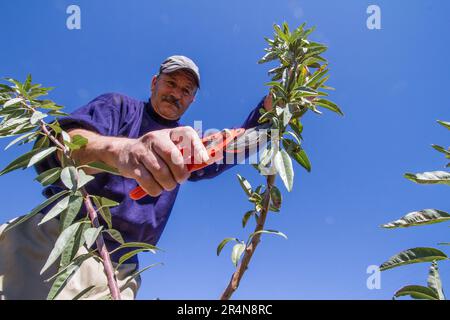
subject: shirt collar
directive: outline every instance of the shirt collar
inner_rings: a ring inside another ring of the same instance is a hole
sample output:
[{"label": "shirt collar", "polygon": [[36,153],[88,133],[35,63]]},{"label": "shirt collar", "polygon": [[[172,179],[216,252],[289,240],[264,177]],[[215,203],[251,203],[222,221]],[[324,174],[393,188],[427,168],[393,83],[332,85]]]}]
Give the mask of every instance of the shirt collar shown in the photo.
[{"label": "shirt collar", "polygon": [[179,125],[179,119],[175,120],[171,120],[164,118],[157,113],[151,103],[151,102],[150,98],[145,104],[145,109],[149,116],[155,121],[160,124],[165,126],[174,127]]}]

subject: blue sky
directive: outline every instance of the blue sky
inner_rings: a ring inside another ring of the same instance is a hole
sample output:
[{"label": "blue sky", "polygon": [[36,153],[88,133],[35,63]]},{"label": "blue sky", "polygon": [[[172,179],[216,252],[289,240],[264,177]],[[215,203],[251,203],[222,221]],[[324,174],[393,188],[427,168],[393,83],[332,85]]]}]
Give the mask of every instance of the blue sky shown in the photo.
[{"label": "blue sky", "polygon": [[[289,239],[265,235],[233,299],[390,299],[395,290],[406,284],[426,285],[428,264],[412,265],[382,273],[381,290],[367,290],[367,266],[381,263],[399,251],[418,246],[434,246],[439,242],[448,241],[448,224],[397,230],[384,230],[378,225],[396,219],[409,212],[427,208],[450,210],[446,186],[421,186],[405,180],[402,173],[442,170],[446,162],[443,156],[432,149],[431,143],[448,146],[448,131],[436,124],[437,119],[450,121],[450,105],[446,96],[450,81],[450,62],[447,58],[450,47],[444,36],[449,29],[450,2],[444,0],[400,1],[324,1],[178,1],[60,0],[0,2],[2,38],[0,54],[0,75],[22,79],[31,72],[36,82],[56,87],[50,98],[72,111],[105,92],[120,92],[139,99],[148,99],[150,79],[164,58],[173,54],[184,54],[198,62],[202,77],[202,88],[182,121],[188,125],[202,119],[204,128],[223,128],[239,125],[267,90],[265,86],[269,66],[256,63],[264,53],[266,35],[272,37],[272,24],[286,21],[292,28],[305,22],[318,28],[311,38],[327,44],[331,73],[330,84],[337,89],[330,98],[339,104],[345,113],[343,118],[327,111],[322,116],[307,114],[304,118],[304,146],[312,163],[312,173],[307,173],[297,165],[293,192],[284,194],[282,213],[268,216],[267,228],[281,230]],[[165,253],[141,255],[142,266],[157,262],[165,263],[145,273],[138,299],[217,299],[227,284],[234,269],[229,257],[231,246],[225,248],[219,258],[214,251],[224,237],[246,238],[254,224],[242,229],[241,216],[251,208],[237,182],[236,174],[240,173],[256,185],[264,182],[250,166],[237,166],[216,179],[183,185],[169,221],[158,245]],[[2,207],[0,217],[4,221],[25,213],[42,201],[40,184],[33,181],[34,170],[11,173],[0,178]],[[69,31],[66,27],[66,9],[72,3],[81,7],[82,29]],[[379,4],[382,14],[382,30],[368,30],[366,8],[371,4]],[[4,167],[24,149],[18,148],[1,153],[0,166]],[[450,286],[449,264],[441,263],[441,277],[448,292]],[[9,141],[0,140],[0,148],[4,148]]]}]

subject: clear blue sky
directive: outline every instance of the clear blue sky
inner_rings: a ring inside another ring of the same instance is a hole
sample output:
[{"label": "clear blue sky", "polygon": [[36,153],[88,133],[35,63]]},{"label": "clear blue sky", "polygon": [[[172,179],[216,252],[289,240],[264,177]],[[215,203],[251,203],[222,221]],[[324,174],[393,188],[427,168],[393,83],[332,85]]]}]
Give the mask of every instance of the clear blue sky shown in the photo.
[{"label": "clear blue sky", "polygon": [[[450,3],[445,0],[399,1],[317,1],[177,1],[61,0],[29,1],[0,2],[2,40],[0,46],[0,75],[24,79],[27,73],[32,73],[36,82],[57,87],[50,97],[71,111],[105,92],[120,92],[136,98],[148,99],[150,79],[164,58],[173,54],[185,54],[196,61],[202,73],[202,90],[182,121],[189,126],[196,120],[202,120],[205,128],[223,128],[240,124],[266,91],[268,65],[257,65],[265,47],[264,36],[272,36],[272,24],[287,21],[292,28],[305,22],[318,27],[312,38],[330,45],[326,57],[330,60],[331,77],[330,84],[337,89],[330,97],[343,108],[345,118],[326,111],[322,116],[308,113],[304,119],[304,145],[314,168],[309,174],[297,165],[293,192],[284,195],[282,213],[269,215],[266,227],[284,232],[289,239],[265,235],[233,299],[389,299],[395,290],[406,284],[426,284],[428,264],[413,265],[383,272],[380,290],[367,290],[367,266],[381,263],[399,251],[417,246],[434,246],[439,242],[448,241],[448,224],[397,230],[384,230],[378,225],[394,220],[411,211],[428,208],[449,210],[449,190],[444,186],[421,186],[405,180],[402,173],[442,170],[446,162],[442,155],[430,148],[432,143],[448,146],[448,131],[436,124],[437,119],[450,121],[450,104],[447,97],[450,69],[448,40]],[[161,261],[164,265],[145,272],[138,299],[217,299],[226,286],[234,269],[229,257],[231,246],[225,248],[219,258],[215,252],[218,243],[225,237],[247,238],[253,224],[242,230],[241,216],[251,208],[237,182],[236,173],[240,173],[256,185],[263,181],[250,166],[237,166],[214,180],[184,184],[159,244],[165,253],[141,255],[142,266]],[[0,178],[0,219],[4,221],[25,213],[42,201],[40,184],[33,181],[34,170],[11,173]],[[81,7],[82,29],[71,31],[66,28],[66,7],[74,3]],[[371,4],[380,5],[382,12],[382,30],[368,30],[366,8]],[[24,149],[2,151],[0,166],[4,167]],[[448,295],[450,291],[450,275],[448,264],[441,264],[441,273]],[[2,139],[0,146],[3,150],[8,141]]]}]

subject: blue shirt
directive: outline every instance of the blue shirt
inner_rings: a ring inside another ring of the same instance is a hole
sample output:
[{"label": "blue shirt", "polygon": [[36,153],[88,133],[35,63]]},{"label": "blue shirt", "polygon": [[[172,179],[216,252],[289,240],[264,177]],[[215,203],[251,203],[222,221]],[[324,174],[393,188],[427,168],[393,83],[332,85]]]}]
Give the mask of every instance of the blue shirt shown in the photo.
[{"label": "blue shirt", "polygon": [[[133,179],[123,177],[106,173],[95,174],[95,178],[84,187],[89,194],[105,197],[120,203],[117,207],[111,207],[112,226],[120,232],[126,242],[143,242],[156,245],[168,220],[180,187],[179,184],[173,191],[164,191],[157,197],[148,196],[136,201],[132,200],[128,195],[131,190],[138,186],[137,182]],[[118,93],[109,93],[100,96],[59,121],[64,130],[75,128],[82,128],[91,130],[105,136],[118,136],[132,138],[137,138],[151,131],[181,126],[179,122],[165,119],[158,115],[154,110],[150,102],[140,101]],[[223,172],[234,165],[225,163],[219,164],[215,163],[201,170],[192,173],[189,180],[194,181],[212,178]],[[246,128],[254,127],[258,124],[259,108],[263,107],[263,99],[251,112],[241,127]],[[60,165],[54,154],[35,166],[39,173]],[[42,190],[45,197],[49,197],[65,189],[60,180]],[[120,245],[104,232],[105,243],[109,251]],[[125,249],[112,254],[111,259],[117,262],[122,255],[133,249]],[[127,261],[137,263],[137,255]],[[44,208],[43,213],[47,213],[53,205]],[[79,216],[86,214],[85,208],[83,208]],[[100,224],[107,225],[100,217]]]}]

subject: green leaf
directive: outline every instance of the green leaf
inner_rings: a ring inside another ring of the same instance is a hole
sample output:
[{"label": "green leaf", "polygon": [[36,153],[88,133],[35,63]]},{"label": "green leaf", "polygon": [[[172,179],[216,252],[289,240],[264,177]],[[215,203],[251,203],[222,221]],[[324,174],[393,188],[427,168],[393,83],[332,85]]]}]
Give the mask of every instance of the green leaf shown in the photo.
[{"label": "green leaf", "polygon": [[228,242],[233,241],[239,242],[240,241],[236,238],[226,238],[218,245],[217,250],[217,256],[219,256],[221,251],[222,251],[223,248]]},{"label": "green leaf", "polygon": [[323,69],[318,69],[306,83],[307,86],[313,88],[315,88],[315,86],[319,81],[319,80],[323,78],[323,76],[327,74],[329,70],[329,69],[326,68],[326,64],[323,68],[322,66]]},{"label": "green leaf", "polygon": [[4,230],[4,232],[6,232],[12,228],[26,221],[37,214],[40,213],[41,210],[49,205],[62,196],[70,192],[68,190],[64,190],[60,192],[47,199],[46,201],[34,208],[30,213],[15,220],[9,224],[8,225]]},{"label": "green leaf", "polygon": [[249,244],[251,240],[255,235],[264,233],[265,234],[272,234],[280,236],[286,239],[287,241],[287,236],[283,233],[279,231],[275,230],[260,230],[250,234],[250,235],[247,242]]},{"label": "green leaf", "polygon": [[403,287],[394,294],[394,297],[406,296],[408,295],[415,299],[435,300],[439,300],[438,299],[435,292],[431,289],[427,287],[415,285],[411,285]]},{"label": "green leaf", "polygon": [[20,136],[12,141],[6,146],[4,150],[6,150],[10,148],[12,146],[20,141],[30,137],[36,136],[40,133],[34,132],[30,132]]},{"label": "green leaf", "polygon": [[439,300],[445,300],[445,296],[443,291],[442,284],[439,274],[438,270],[438,266],[436,262],[434,261],[433,261],[431,267],[430,265],[428,280],[427,278],[428,287],[434,291]]},{"label": "green leaf", "polygon": [[153,253],[156,253],[155,249],[156,250],[162,250],[156,246],[145,243],[139,242],[128,242],[121,245],[115,249],[110,252],[111,255],[113,253],[124,248],[140,248],[144,249]]},{"label": "green leaf", "polygon": [[74,238],[77,231],[80,227],[82,222],[78,222],[66,228],[60,235],[56,241],[55,245],[50,254],[47,261],[44,266],[41,270],[40,274],[42,275],[59,257],[62,253],[67,244]]},{"label": "green leaf", "polygon": [[246,247],[244,242],[242,242],[235,244],[233,247],[231,255],[231,259],[235,267],[237,267],[238,262],[244,251]]},{"label": "green leaf", "polygon": [[324,99],[319,99],[314,101],[315,104],[321,106],[330,110],[337,113],[342,116],[344,115],[343,113],[338,106],[334,103],[328,100]]},{"label": "green leaf", "polygon": [[248,220],[252,215],[256,213],[255,210],[249,210],[251,211],[247,211],[244,216],[242,220],[242,225],[244,229],[246,225],[248,221]]},{"label": "green leaf", "polygon": [[282,119],[283,127],[286,127],[289,123],[292,117],[292,114],[290,110],[289,103],[286,108],[283,108],[283,113]]},{"label": "green leaf", "polygon": [[430,262],[434,260],[444,260],[449,258],[443,252],[437,249],[433,248],[418,247],[403,251],[393,256],[387,261],[383,263],[380,267],[380,271],[386,270],[400,266],[409,264],[425,262]]},{"label": "green leaf", "polygon": [[410,173],[405,173],[404,177],[410,180],[419,184],[450,184],[450,174],[449,172],[441,171],[436,171],[432,172],[427,172],[414,174]]},{"label": "green leaf", "polygon": [[27,167],[28,163],[29,163],[31,158],[42,150],[43,149],[34,149],[22,155],[9,164],[9,165],[0,172],[0,176],[7,173],[20,168],[23,168]]},{"label": "green leaf", "polygon": [[293,141],[289,139],[284,138],[282,142],[284,147],[289,155],[296,160],[297,164],[298,163],[309,172],[311,171],[311,164],[309,159],[305,151],[298,145]]},{"label": "green leaf", "polygon": [[15,98],[8,100],[3,106],[3,108],[6,108],[16,104],[24,100],[21,98]]},{"label": "green leaf", "polygon": [[72,196],[67,196],[61,200],[48,212],[40,222],[38,225],[41,225],[53,218],[57,216],[68,207],[70,198]]},{"label": "green leaf", "polygon": [[61,173],[61,179],[65,186],[69,189],[73,190],[77,190],[77,172],[76,168],[72,166],[68,166],[63,169]]},{"label": "green leaf", "polygon": [[450,130],[450,122],[447,122],[438,120],[437,122],[446,128]]},{"label": "green leaf", "polygon": [[163,263],[157,263],[150,265],[146,267],[141,270],[135,272],[130,275],[125,283],[120,287],[120,291],[123,291],[131,281],[147,270],[151,268],[160,264],[163,265]]},{"label": "green leaf", "polygon": [[105,164],[101,162],[92,162],[85,165],[79,167],[79,168],[86,167],[95,169],[112,174],[116,175],[120,175],[119,171],[116,169]]},{"label": "green leaf", "polygon": [[38,181],[39,182],[44,186],[50,185],[59,179],[62,169],[63,168],[57,167],[49,169],[43,172],[34,179]]},{"label": "green leaf", "polygon": [[91,226],[91,223],[87,217],[81,221],[81,225],[76,232],[74,237],[68,242],[63,251],[61,257],[59,264],[60,267],[64,267],[69,265],[74,259],[77,255],[80,249],[85,243],[85,239],[83,236],[84,232]]},{"label": "green leaf", "polygon": [[443,147],[438,145],[434,145],[433,143],[432,147],[439,152],[440,152],[446,155],[450,155],[450,151],[447,150]]},{"label": "green leaf", "polygon": [[382,225],[382,227],[386,228],[390,228],[407,227],[425,225],[437,223],[445,221],[450,220],[450,215],[446,212],[435,209],[426,209],[409,213],[403,217],[398,220]]},{"label": "green leaf", "polygon": [[48,114],[43,113],[39,111],[35,111],[32,116],[30,120],[30,123],[34,125],[36,124],[42,119],[48,116],[46,115]]},{"label": "green leaf", "polygon": [[297,135],[301,138],[301,135],[303,131],[303,126],[299,120],[295,118],[293,119],[291,119],[290,126]]},{"label": "green leaf", "polygon": [[318,94],[317,91],[309,87],[304,86],[300,86],[296,88],[295,89],[295,90],[300,92],[301,93],[305,93],[307,94],[303,96],[316,96]]},{"label": "green leaf", "polygon": [[91,181],[95,179],[95,177],[90,175],[87,175],[82,169],[78,170],[78,182],[77,189],[79,189],[81,188]]},{"label": "green leaf", "polygon": [[62,116],[63,117],[70,116],[70,114],[63,112],[62,112],[58,110],[53,110],[48,113],[48,114],[52,116],[58,117]]},{"label": "green leaf", "polygon": [[61,135],[63,139],[63,142],[66,143],[71,143],[72,139],[68,132],[67,132],[63,130],[62,129]]},{"label": "green leaf", "polygon": [[300,147],[301,143],[301,137],[299,136],[294,132],[288,131],[286,131],[283,133],[291,136],[294,138],[294,142]]},{"label": "green leaf", "polygon": [[108,233],[112,238],[121,244],[124,244],[125,242],[122,236],[118,230],[112,229],[102,231]]},{"label": "green leaf", "polygon": [[289,156],[286,151],[282,149],[278,152],[276,154],[274,158],[274,164],[286,188],[289,192],[291,191],[293,186],[294,172],[292,166],[292,162]]},{"label": "green leaf", "polygon": [[149,249],[141,248],[142,249],[137,249],[129,252],[123,255],[119,258],[119,262],[115,269],[117,270],[119,267],[121,265],[129,259],[138,254],[138,253],[150,251],[150,252],[154,253],[154,251]]},{"label": "green leaf", "polygon": [[58,272],[56,279],[53,283],[49,293],[46,300],[51,300],[55,299],[58,295],[64,288],[71,278],[79,268],[82,263],[94,255],[91,253],[87,253],[89,254],[84,254],[78,257],[71,263],[68,266],[61,268]]},{"label": "green leaf", "polygon": [[74,300],[79,300],[89,293],[95,288],[97,287],[94,285],[92,285],[88,287],[83,290],[79,293],[73,298],[71,299]]},{"label": "green leaf", "polygon": [[74,135],[72,138],[72,144],[76,145],[81,148],[82,147],[88,144],[88,139],[80,135]]},{"label": "green leaf", "polygon": [[57,150],[57,148],[55,147],[52,147],[45,149],[34,155],[33,155],[28,164],[27,167],[30,167],[44,159],[51,154]]},{"label": "green leaf", "polygon": [[103,228],[103,226],[98,227],[100,228],[90,228],[85,231],[84,230],[83,236],[85,240],[86,245],[88,249],[91,247],[98,237],[101,232]]},{"label": "green leaf", "polygon": [[23,87],[26,92],[30,89],[32,80],[32,78],[31,74],[28,74],[23,86]]},{"label": "green leaf", "polygon": [[242,188],[247,195],[248,196],[250,197],[252,194],[252,188],[249,182],[244,178],[241,175],[237,174],[238,179]]},{"label": "green leaf", "polygon": [[103,197],[94,196],[92,197],[97,208],[97,210],[108,225],[108,228],[111,229],[112,227],[112,217],[110,211],[108,207],[118,203]]},{"label": "green leaf", "polygon": [[36,141],[33,147],[33,149],[41,149],[48,148],[49,146],[49,138],[46,136],[42,136]]},{"label": "green leaf", "polygon": [[53,123],[45,124],[49,127],[57,134],[61,134],[62,133],[62,129],[59,124],[57,120],[56,119]]},{"label": "green leaf", "polygon": [[70,226],[77,216],[83,204],[83,197],[78,193],[73,194],[75,195],[71,195],[69,202],[68,208],[62,213],[61,218],[61,230],[63,230]]},{"label": "green leaf", "polygon": [[114,207],[119,205],[120,203],[104,197],[98,197],[100,201],[101,206],[104,207]]},{"label": "green leaf", "polygon": [[272,186],[271,188],[270,195],[272,203],[273,206],[277,209],[279,209],[281,206],[282,200],[282,196],[280,191],[276,186]]}]

